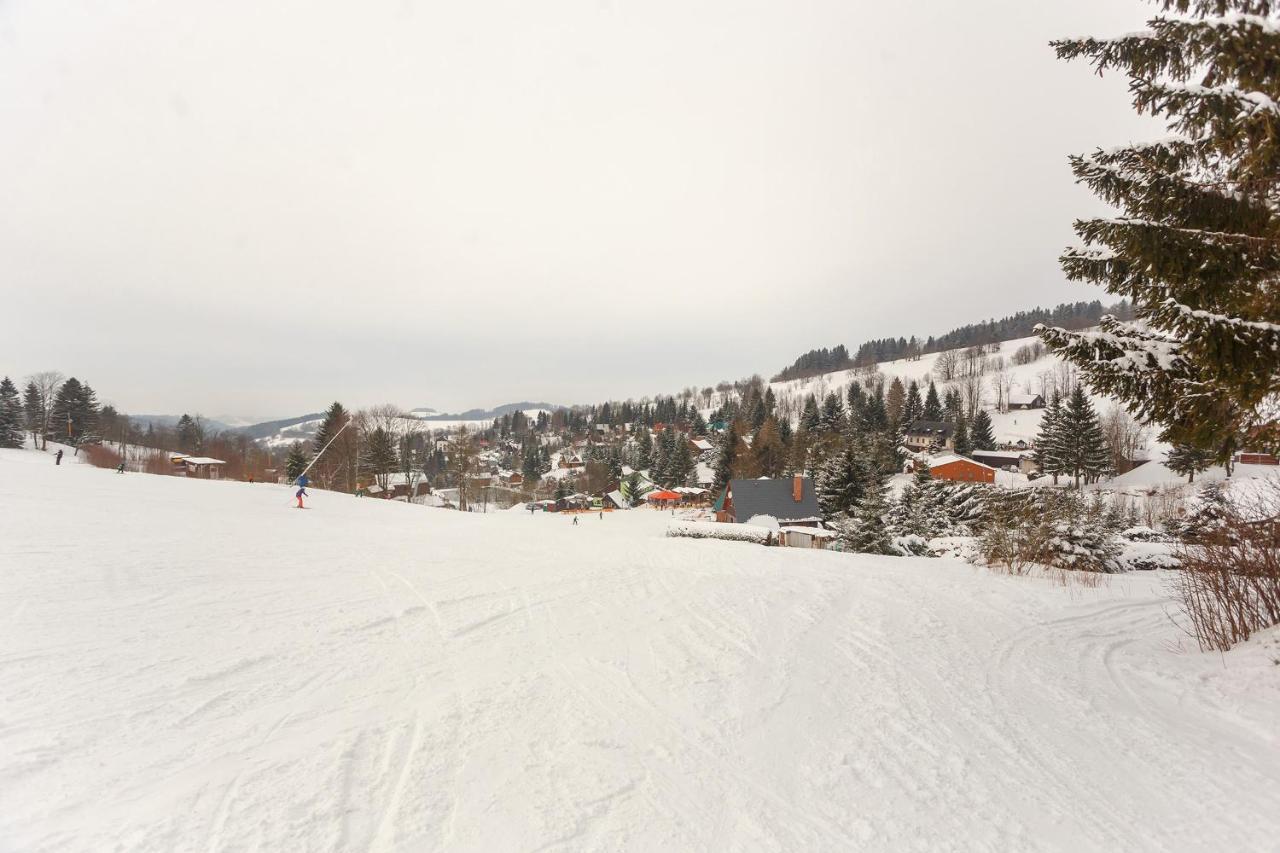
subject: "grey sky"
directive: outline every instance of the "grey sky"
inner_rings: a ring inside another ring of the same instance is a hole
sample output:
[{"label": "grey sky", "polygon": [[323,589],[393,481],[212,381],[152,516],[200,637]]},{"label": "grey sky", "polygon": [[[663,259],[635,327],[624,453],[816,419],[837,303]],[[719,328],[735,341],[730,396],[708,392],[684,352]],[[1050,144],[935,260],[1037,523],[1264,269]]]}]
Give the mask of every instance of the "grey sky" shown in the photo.
[{"label": "grey sky", "polygon": [[647,0],[640,2],[188,2],[9,0],[0,7],[0,373],[56,368],[83,377],[125,410],[275,416],[317,409],[336,397],[354,406],[386,401],[451,409],[530,398],[572,403],[659,392],[777,369],[808,347],[943,330],[1026,307],[1098,295],[1062,279],[1054,259],[1070,238],[1070,219],[1099,209],[1087,191],[1073,185],[1065,155],[1163,132],[1131,115],[1122,80],[1056,61],[1045,42],[1056,36],[1135,30],[1155,9],[1136,0],[992,0],[892,3]]}]

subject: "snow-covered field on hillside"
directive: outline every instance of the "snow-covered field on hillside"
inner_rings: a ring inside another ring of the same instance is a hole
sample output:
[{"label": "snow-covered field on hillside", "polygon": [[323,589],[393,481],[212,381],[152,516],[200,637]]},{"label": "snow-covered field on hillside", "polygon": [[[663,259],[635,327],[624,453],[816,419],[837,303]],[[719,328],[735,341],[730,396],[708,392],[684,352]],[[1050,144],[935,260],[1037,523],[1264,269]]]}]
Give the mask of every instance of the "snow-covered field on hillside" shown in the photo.
[{"label": "snow-covered field on hillside", "polygon": [[663,537],[669,516],[645,510],[581,519],[513,512],[479,516],[317,492],[308,511],[295,511],[285,487],[113,473],[27,451],[0,452],[0,850],[834,850],[867,849],[1066,850],[1274,850],[1280,831],[1280,641],[1274,631],[1225,656],[1199,654],[1172,623],[1159,574],[1117,577],[1097,589],[1003,576],[947,560],[877,558]]}]

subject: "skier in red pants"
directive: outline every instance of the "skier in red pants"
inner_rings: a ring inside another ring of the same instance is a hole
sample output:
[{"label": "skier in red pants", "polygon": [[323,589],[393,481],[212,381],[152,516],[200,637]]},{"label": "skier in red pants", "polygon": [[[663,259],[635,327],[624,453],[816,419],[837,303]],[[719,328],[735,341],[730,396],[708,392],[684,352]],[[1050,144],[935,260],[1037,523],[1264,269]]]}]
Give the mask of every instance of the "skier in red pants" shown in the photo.
[{"label": "skier in red pants", "polygon": [[306,487],[309,481],[305,474],[298,477],[296,482],[299,487],[296,494],[297,502],[297,508],[305,508],[303,501],[304,497],[308,496],[306,492]]}]

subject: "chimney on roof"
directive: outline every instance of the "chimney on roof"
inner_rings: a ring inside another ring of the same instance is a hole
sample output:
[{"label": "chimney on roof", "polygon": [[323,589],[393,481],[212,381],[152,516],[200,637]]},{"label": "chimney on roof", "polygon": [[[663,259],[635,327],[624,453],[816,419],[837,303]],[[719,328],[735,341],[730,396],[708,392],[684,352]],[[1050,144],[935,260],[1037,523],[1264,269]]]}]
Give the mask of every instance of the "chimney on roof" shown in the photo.
[{"label": "chimney on roof", "polygon": [[799,503],[802,501],[803,489],[803,476],[798,474],[793,476],[793,498],[794,502]]}]

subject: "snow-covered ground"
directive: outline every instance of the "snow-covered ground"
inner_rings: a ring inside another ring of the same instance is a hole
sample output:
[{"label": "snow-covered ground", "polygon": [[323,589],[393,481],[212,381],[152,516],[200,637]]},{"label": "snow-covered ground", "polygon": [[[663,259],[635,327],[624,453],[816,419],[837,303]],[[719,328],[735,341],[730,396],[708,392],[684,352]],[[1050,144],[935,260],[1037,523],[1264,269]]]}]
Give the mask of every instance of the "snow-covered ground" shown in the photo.
[{"label": "snow-covered ground", "polygon": [[1280,829],[1280,639],[1274,631],[1225,656],[1199,654],[1170,622],[1160,573],[1116,577],[1097,589],[998,575],[948,560],[878,558],[663,537],[669,515],[646,510],[584,517],[577,528],[555,514],[471,515],[317,492],[308,511],[295,511],[285,487],[113,473],[27,451],[0,452],[0,850],[839,850],[860,849],[1077,850],[1274,850]]}]

